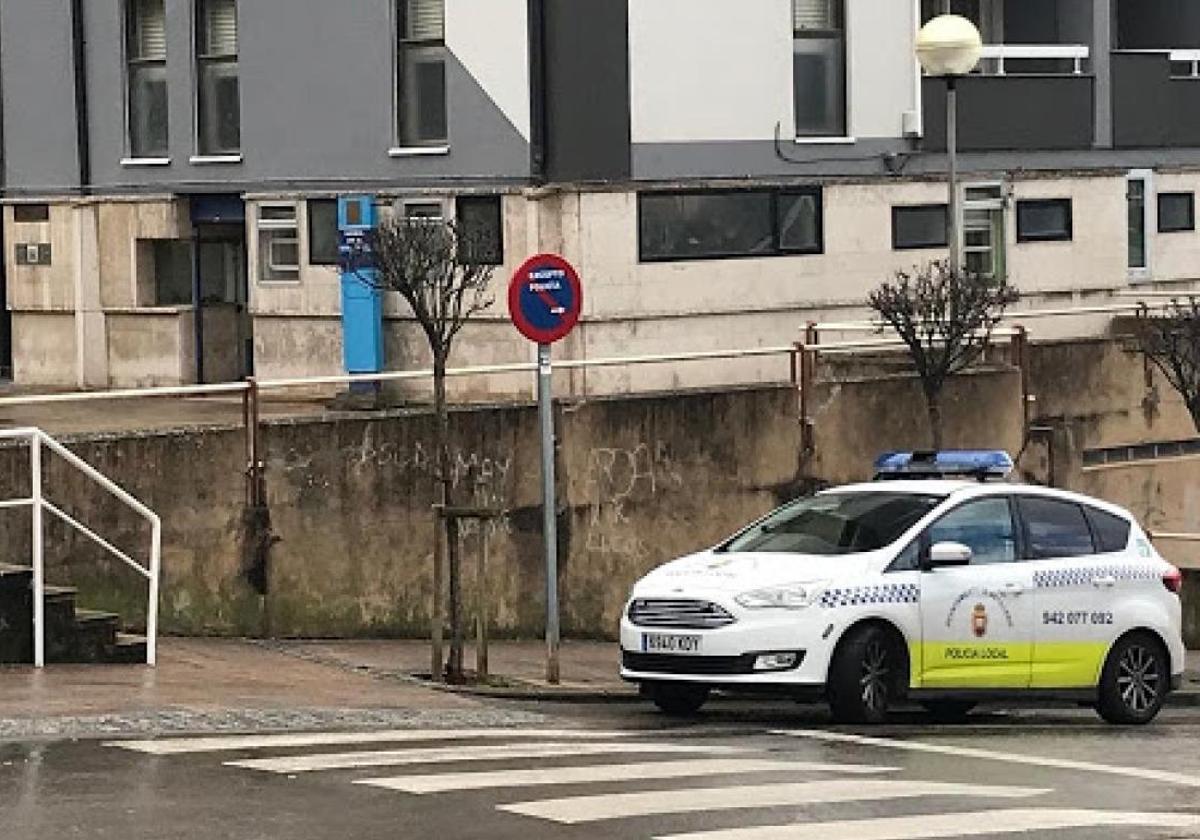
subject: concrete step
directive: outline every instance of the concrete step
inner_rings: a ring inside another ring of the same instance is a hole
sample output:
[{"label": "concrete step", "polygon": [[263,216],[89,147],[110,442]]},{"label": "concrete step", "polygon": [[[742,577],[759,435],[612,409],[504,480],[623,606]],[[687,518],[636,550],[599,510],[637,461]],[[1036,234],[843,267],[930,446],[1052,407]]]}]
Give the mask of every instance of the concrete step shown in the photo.
[{"label": "concrete step", "polygon": [[111,650],[106,653],[105,663],[114,664],[142,664],[146,663],[147,647],[147,640],[145,636],[130,634],[118,633],[116,643]]}]

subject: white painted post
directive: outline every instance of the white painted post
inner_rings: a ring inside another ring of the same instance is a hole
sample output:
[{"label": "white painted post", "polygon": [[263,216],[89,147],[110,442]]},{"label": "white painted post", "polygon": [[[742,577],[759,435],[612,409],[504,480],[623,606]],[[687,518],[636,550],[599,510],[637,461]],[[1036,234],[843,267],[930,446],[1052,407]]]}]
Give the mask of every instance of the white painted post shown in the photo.
[{"label": "white painted post", "polygon": [[156,517],[152,522],[152,539],[150,565],[149,596],[147,611],[147,666],[155,666],[157,657],[157,634],[159,599],[159,592],[161,557],[161,521]]},{"label": "white painted post", "polygon": [[42,453],[42,442],[39,434],[33,432],[29,437],[31,472],[33,593],[34,665],[38,668],[43,668],[45,664],[45,645],[44,604],[45,598],[43,524]]}]

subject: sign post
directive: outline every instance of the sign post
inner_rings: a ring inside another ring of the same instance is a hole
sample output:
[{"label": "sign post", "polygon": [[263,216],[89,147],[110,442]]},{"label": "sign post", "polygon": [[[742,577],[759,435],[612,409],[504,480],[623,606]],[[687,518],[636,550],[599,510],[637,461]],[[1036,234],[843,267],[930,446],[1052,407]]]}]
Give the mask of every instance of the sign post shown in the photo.
[{"label": "sign post", "polygon": [[582,306],[582,288],[577,271],[558,255],[544,254],[529,259],[516,272],[509,286],[509,309],[514,324],[524,336],[538,345],[538,399],[541,445],[543,504],[543,533],[546,574],[546,609],[547,681],[556,685],[560,680],[559,652],[560,636],[559,620],[555,472],[555,441],[553,425],[552,344],[568,335],[578,321]]}]

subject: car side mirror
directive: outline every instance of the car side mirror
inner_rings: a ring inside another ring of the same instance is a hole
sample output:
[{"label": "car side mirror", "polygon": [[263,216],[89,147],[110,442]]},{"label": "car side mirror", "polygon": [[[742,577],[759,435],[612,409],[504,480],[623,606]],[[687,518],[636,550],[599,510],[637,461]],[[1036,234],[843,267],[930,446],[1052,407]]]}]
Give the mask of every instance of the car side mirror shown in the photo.
[{"label": "car side mirror", "polygon": [[971,548],[961,543],[947,541],[934,544],[929,552],[928,567],[932,569],[965,566],[969,565],[973,557],[973,552]]}]

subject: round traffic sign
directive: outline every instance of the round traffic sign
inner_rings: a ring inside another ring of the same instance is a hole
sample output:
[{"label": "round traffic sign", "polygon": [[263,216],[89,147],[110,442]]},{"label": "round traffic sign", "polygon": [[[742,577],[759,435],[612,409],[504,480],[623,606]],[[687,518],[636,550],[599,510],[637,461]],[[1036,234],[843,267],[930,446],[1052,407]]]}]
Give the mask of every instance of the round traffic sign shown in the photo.
[{"label": "round traffic sign", "polygon": [[555,254],[542,254],[529,259],[515,272],[509,287],[509,311],[514,324],[525,337],[540,344],[551,344],[563,338],[573,329],[580,316],[583,301],[582,288],[578,274],[566,260]]}]

